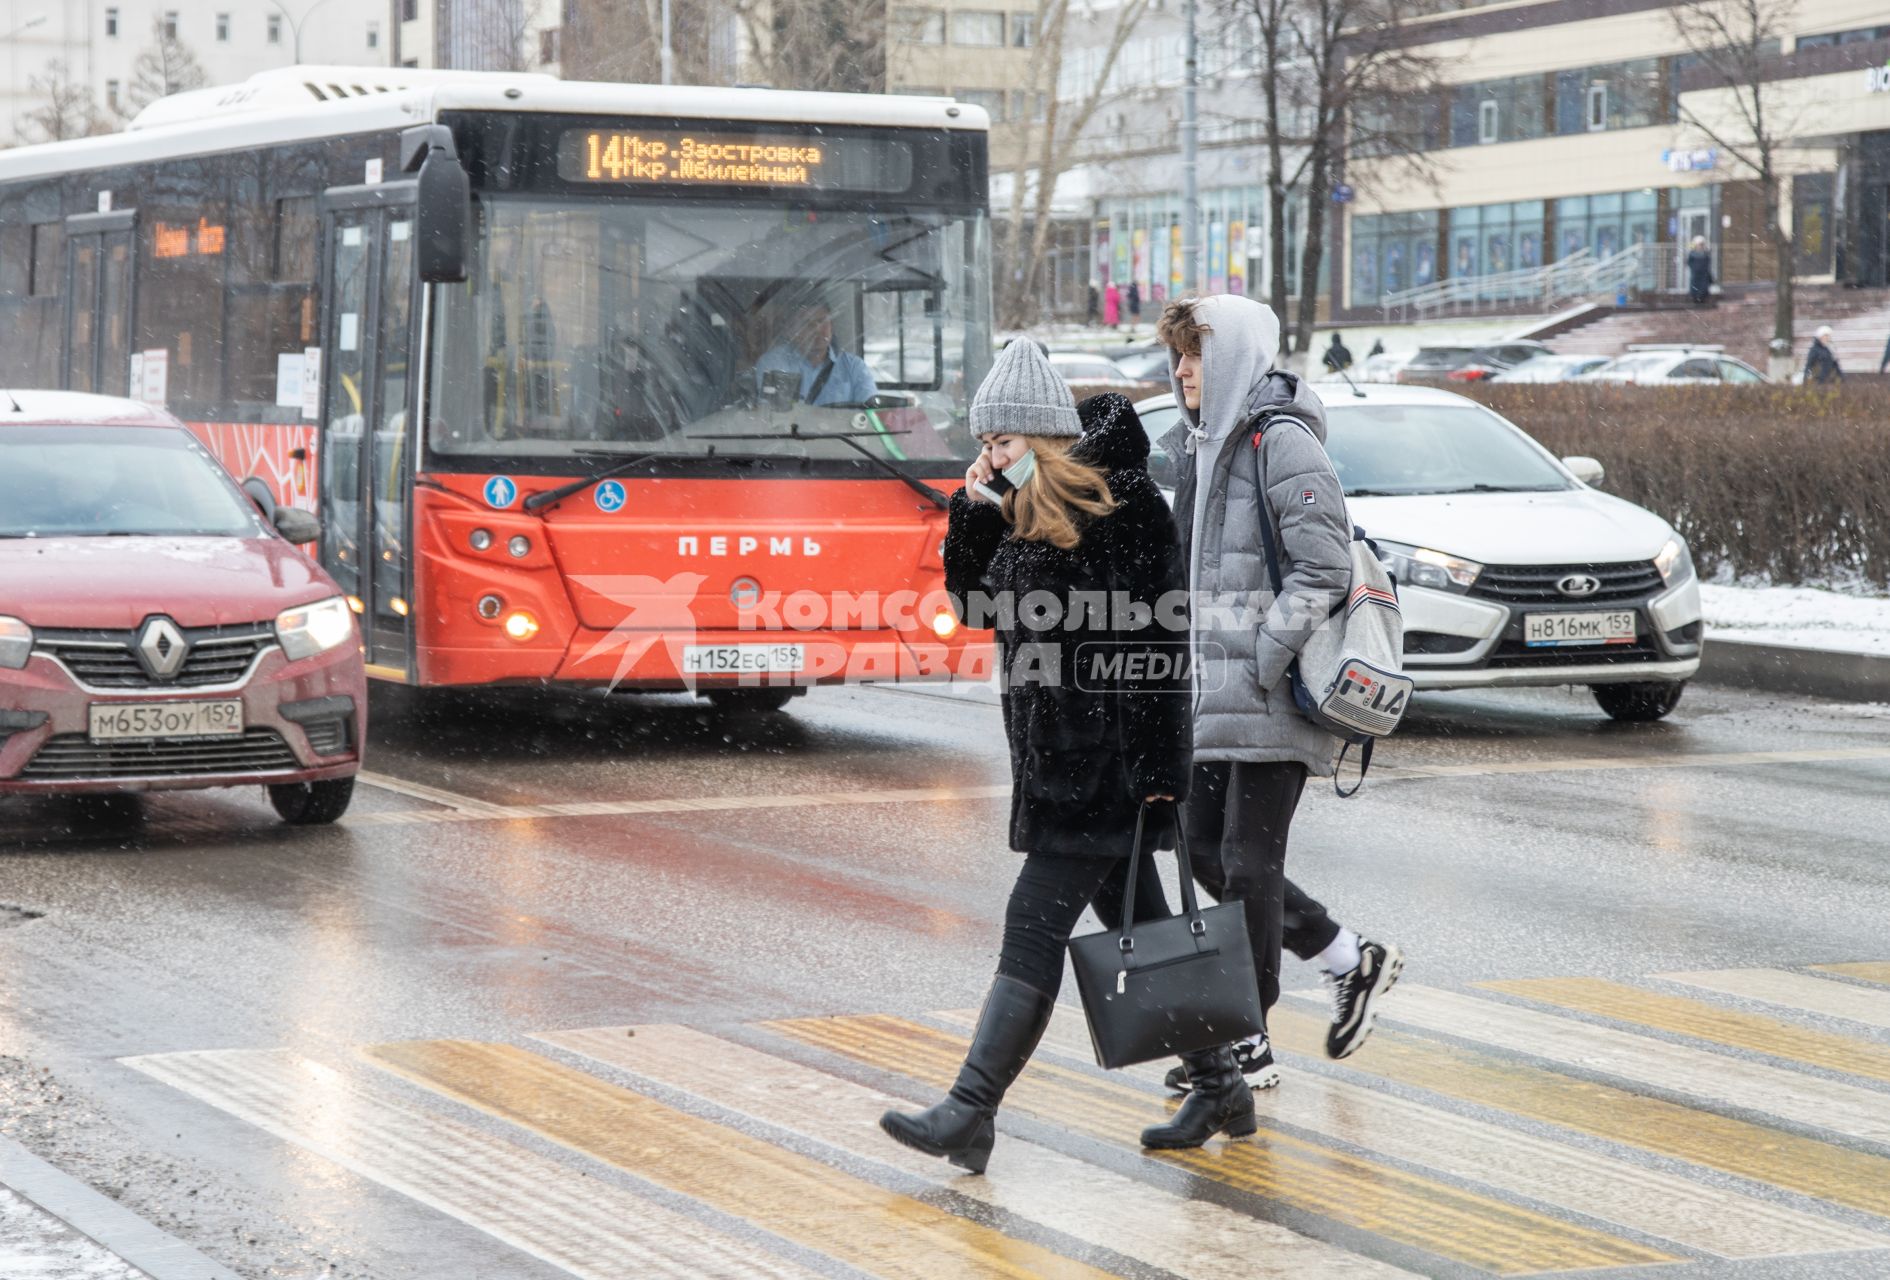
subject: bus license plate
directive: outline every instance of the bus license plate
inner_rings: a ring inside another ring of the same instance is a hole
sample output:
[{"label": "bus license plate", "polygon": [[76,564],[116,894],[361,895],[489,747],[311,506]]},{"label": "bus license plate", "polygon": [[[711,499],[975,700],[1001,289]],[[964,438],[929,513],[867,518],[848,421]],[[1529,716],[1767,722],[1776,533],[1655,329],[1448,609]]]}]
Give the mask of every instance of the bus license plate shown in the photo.
[{"label": "bus license plate", "polygon": [[240,699],[210,701],[142,703],[96,704],[89,705],[89,737],[95,742],[112,740],[202,738],[241,735],[245,730],[243,705]]},{"label": "bus license plate", "polygon": [[684,674],[738,674],[801,673],[805,667],[805,646],[798,644],[776,644],[772,645],[684,645],[682,652],[682,670]]},{"label": "bus license plate", "polygon": [[1528,615],[1525,620],[1525,637],[1527,645],[1533,647],[1554,647],[1630,643],[1636,637],[1636,613],[1631,611],[1543,614]]}]

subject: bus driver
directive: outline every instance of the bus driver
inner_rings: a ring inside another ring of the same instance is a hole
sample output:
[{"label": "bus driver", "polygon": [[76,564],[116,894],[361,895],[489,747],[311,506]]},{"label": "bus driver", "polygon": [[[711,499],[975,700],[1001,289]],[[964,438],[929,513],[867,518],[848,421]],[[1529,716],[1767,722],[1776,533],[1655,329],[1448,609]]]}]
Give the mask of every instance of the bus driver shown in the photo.
[{"label": "bus driver", "polygon": [[863,359],[834,347],[832,313],[827,304],[816,300],[793,306],[788,312],[788,322],[780,339],[755,362],[754,370],[758,392],[768,394],[768,374],[789,374],[799,377],[795,400],[817,406],[864,406],[877,392],[876,384]]}]

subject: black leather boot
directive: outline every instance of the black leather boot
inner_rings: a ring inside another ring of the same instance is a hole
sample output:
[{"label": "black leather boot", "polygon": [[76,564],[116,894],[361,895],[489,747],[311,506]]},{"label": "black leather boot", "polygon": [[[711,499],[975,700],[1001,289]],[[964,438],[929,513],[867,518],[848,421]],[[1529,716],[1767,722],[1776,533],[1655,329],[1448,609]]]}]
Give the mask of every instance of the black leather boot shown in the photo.
[{"label": "black leather boot", "polygon": [[984,1173],[995,1140],[994,1115],[1005,1093],[1028,1062],[1048,1024],[1054,1004],[1053,998],[1015,979],[999,975],[988,994],[967,1058],[946,1100],[918,1114],[887,1111],[881,1118],[880,1127],[896,1141],[976,1173]]},{"label": "black leather boot", "polygon": [[1216,1134],[1224,1131],[1230,1138],[1252,1135],[1257,1128],[1252,1089],[1242,1075],[1231,1046],[1224,1046],[1181,1056],[1192,1088],[1170,1121],[1144,1130],[1140,1139],[1145,1148],[1178,1149],[1199,1147]]}]

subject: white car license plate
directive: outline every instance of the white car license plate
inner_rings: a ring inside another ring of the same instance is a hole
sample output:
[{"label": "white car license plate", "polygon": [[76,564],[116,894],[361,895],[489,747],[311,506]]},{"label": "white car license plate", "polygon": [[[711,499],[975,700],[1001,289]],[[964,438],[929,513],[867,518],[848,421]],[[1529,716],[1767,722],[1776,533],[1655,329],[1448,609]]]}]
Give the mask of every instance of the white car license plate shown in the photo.
[{"label": "white car license plate", "polygon": [[140,703],[89,704],[89,737],[94,741],[223,737],[240,735],[245,731],[243,705],[240,699],[208,701]]},{"label": "white car license plate", "polygon": [[1525,620],[1525,637],[1527,645],[1534,647],[1574,646],[1631,643],[1636,637],[1636,615],[1633,610],[1609,612],[1538,614],[1528,615]]},{"label": "white car license plate", "polygon": [[805,646],[798,644],[775,644],[771,645],[685,645],[682,651],[682,669],[684,674],[747,674],[798,673],[805,669]]}]

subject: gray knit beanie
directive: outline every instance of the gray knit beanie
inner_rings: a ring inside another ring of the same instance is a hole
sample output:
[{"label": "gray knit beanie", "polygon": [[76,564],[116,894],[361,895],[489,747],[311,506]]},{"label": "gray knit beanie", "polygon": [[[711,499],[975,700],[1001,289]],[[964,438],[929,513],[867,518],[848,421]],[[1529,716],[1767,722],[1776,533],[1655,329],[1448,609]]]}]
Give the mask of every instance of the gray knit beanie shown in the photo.
[{"label": "gray knit beanie", "polygon": [[979,387],[970,408],[969,421],[973,435],[996,434],[1041,437],[1079,437],[1082,430],[1071,391],[1036,341],[1019,337],[999,352],[988,374]]}]

